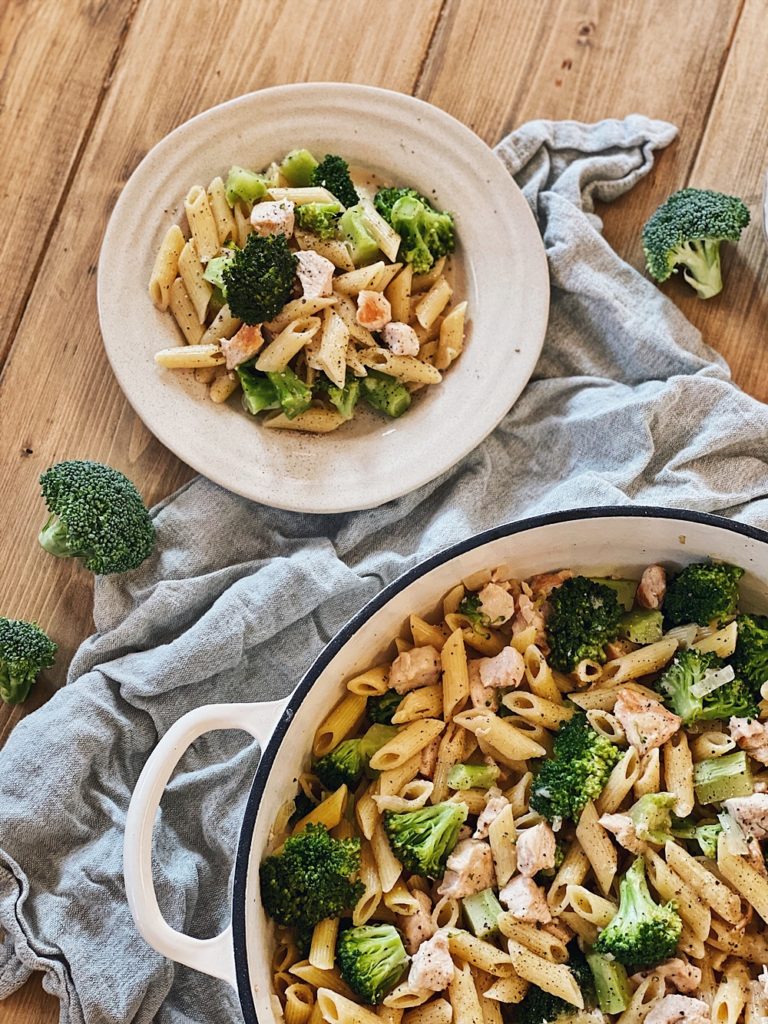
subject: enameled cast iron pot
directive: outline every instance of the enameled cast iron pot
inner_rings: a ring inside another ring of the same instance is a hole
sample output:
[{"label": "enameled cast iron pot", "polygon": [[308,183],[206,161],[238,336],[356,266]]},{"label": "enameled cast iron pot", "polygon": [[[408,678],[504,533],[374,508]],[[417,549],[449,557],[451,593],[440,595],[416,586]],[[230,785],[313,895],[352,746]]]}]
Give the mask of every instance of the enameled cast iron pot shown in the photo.
[{"label": "enameled cast iron pot", "polygon": [[[412,611],[425,616],[436,610],[444,593],[464,576],[505,562],[519,578],[562,566],[597,575],[612,573],[637,577],[649,562],[660,561],[672,569],[710,556],[740,565],[747,571],[741,585],[743,606],[752,611],[768,608],[768,533],[711,515],[675,510],[615,507],[572,511],[534,518],[489,530],[429,558],[386,587],[356,615],[325,648],[288,699],[268,703],[207,705],[186,715],[166,733],[146,763],[131,801],[126,827],[124,869],[129,904],[141,934],[156,949],[169,958],[230,983],[238,992],[246,1024],[271,1024],[271,930],[260,903],[258,872],[270,828],[281,805],[295,789],[294,781],[307,762],[316,726],[344,691],[344,680],[380,661]],[[162,793],[183,752],[198,736],[215,729],[243,729],[258,741],[263,751],[250,791],[235,859],[231,925],[217,937],[201,941],[173,930],[161,917],[151,877],[152,828]]]}]

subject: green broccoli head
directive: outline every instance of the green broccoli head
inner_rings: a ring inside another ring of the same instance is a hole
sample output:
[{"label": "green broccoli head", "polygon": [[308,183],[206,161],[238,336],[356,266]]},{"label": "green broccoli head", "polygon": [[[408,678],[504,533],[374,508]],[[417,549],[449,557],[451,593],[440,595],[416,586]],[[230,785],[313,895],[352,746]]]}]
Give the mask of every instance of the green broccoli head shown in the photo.
[{"label": "green broccoli head", "polygon": [[48,469],[40,478],[41,489],[50,514],[38,537],[43,548],[57,557],[81,557],[86,568],[97,574],[119,573],[135,568],[145,560],[153,549],[155,541],[154,525],[138,491],[124,475],[111,467],[96,462],[73,460],[59,463]]},{"label": "green broccoli head", "polygon": [[458,606],[458,612],[467,618],[471,624],[474,631],[484,636],[489,636],[490,619],[489,616],[481,611],[481,603],[479,594],[475,593],[469,593],[463,597]]},{"label": "green broccoli head", "polygon": [[36,623],[0,617],[0,699],[9,704],[19,704],[25,700],[42,670],[53,665],[57,646]]},{"label": "green broccoli head", "polygon": [[638,799],[630,809],[628,813],[634,825],[636,834],[640,840],[658,845],[662,845],[668,840],[672,838],[672,809],[676,801],[676,795],[666,792],[646,794]]},{"label": "green broccoli head", "polygon": [[341,157],[337,155],[327,155],[312,172],[311,185],[326,188],[341,203],[346,207],[354,206],[359,202],[359,197],[350,176],[347,162]]},{"label": "green broccoli head", "polygon": [[222,272],[225,295],[231,311],[234,316],[251,325],[260,324],[275,317],[290,298],[295,280],[297,259],[289,247],[286,237],[282,234],[264,236],[250,234],[243,249],[236,249],[231,259]]},{"label": "green broccoli head", "polygon": [[336,238],[338,231],[338,224],[342,209],[340,203],[308,203],[296,207],[295,212],[296,220],[300,227],[316,234],[323,240]]},{"label": "green broccoli head", "polygon": [[280,851],[266,858],[260,866],[260,884],[262,901],[265,911],[279,924],[294,927],[305,933],[322,919],[338,916],[351,909],[363,893],[363,884],[356,878],[360,865],[360,839],[337,840],[331,837],[326,827],[319,824],[310,824],[297,835],[288,838]]},{"label": "green broccoli head", "polygon": [[371,758],[382,746],[397,735],[398,729],[390,725],[373,724],[362,737],[342,741],[330,752],[314,762],[313,771],[327,790],[334,791],[344,784],[351,788],[355,786],[367,769]]},{"label": "green broccoli head", "polygon": [[287,365],[282,371],[267,371],[266,376],[268,380],[274,388],[277,400],[283,412],[288,419],[293,419],[309,408],[312,401],[312,389]]},{"label": "green broccoli head", "polygon": [[[524,998],[518,1005],[514,1020],[520,1024],[575,1024],[583,1017],[583,1013],[564,1000],[531,984]],[[586,1007],[594,1006],[595,996],[593,978],[586,959],[575,941],[568,945],[569,959],[567,965],[570,969],[582,993]]]},{"label": "green broccoli head", "polygon": [[667,626],[672,627],[689,623],[707,625],[711,623],[722,624],[732,619],[736,614],[739,596],[738,583],[744,573],[743,569],[725,562],[691,563],[672,579],[667,588],[663,609]]},{"label": "green broccoli head", "polygon": [[393,690],[387,690],[382,695],[369,697],[367,701],[366,709],[369,720],[373,723],[391,725],[393,716],[404,698]]},{"label": "green broccoli head", "polygon": [[347,377],[344,387],[340,388],[323,374],[314,382],[314,393],[327,396],[328,400],[346,420],[351,419],[361,394],[360,381],[352,375]]},{"label": "green broccoli head", "polygon": [[737,642],[734,654],[730,660],[737,674],[747,682],[755,696],[759,693],[761,687],[768,679],[768,617],[744,614],[737,617]]},{"label": "green broccoli head", "polygon": [[578,820],[585,805],[600,795],[615,764],[620,760],[621,752],[617,747],[591,727],[584,712],[578,712],[561,727],[555,739],[552,757],[544,761],[534,779],[529,805],[550,821],[561,819]]},{"label": "green broccoli head", "polygon": [[716,681],[720,674],[734,675],[713,652],[704,653],[690,647],[678,652],[670,666],[664,671],[657,684],[673,711],[682,718],[684,725],[689,726],[695,722],[726,719],[732,716],[748,717],[757,715],[757,704],[749,686],[742,679],[733,678],[707,692],[709,680]]},{"label": "green broccoli head", "polygon": [[550,662],[559,671],[571,672],[581,660],[588,658],[603,663],[606,659],[604,648],[606,644],[616,639],[619,634],[622,611],[614,589],[583,576],[576,576],[565,581],[550,594],[551,611],[547,625],[547,633],[551,651]]},{"label": "green broccoli head", "polygon": [[468,814],[467,805],[448,801],[407,812],[385,812],[383,819],[384,827],[394,853],[409,871],[430,878],[438,878],[443,874],[447,860],[457,843],[460,829]]},{"label": "green broccoli head", "polygon": [[380,189],[374,198],[375,208],[401,237],[401,244],[398,258],[411,264],[415,273],[426,273],[436,261],[454,250],[455,244],[455,233],[453,216],[449,213],[435,210],[426,198],[415,190],[408,188],[390,189]]},{"label": "green broccoli head", "polygon": [[712,297],[722,290],[720,247],[723,241],[738,241],[750,218],[748,209],[740,198],[709,190],[686,188],[671,195],[650,217],[643,230],[643,245],[649,274],[659,282],[666,281],[679,266],[683,268],[683,276],[702,299]]},{"label": "green broccoli head", "polygon": [[339,935],[336,949],[339,968],[342,978],[363,1002],[370,1005],[378,1005],[399,982],[408,966],[409,961],[399,932],[392,924],[374,924],[345,929]]},{"label": "green broccoli head", "polygon": [[367,403],[376,410],[383,412],[391,418],[398,418],[408,409],[411,403],[411,394],[401,381],[387,374],[371,369],[362,381],[362,396]]},{"label": "green broccoli head", "polygon": [[671,831],[673,838],[691,840],[696,841],[702,854],[709,859],[716,860],[717,856],[718,836],[724,830],[720,822],[710,822],[698,823],[682,819],[673,819]]},{"label": "green broccoli head", "polygon": [[598,952],[612,956],[623,965],[632,968],[644,968],[653,966],[669,958],[676,948],[682,931],[682,922],[672,901],[661,906],[655,903],[649,891],[645,878],[644,860],[639,856],[628,870],[620,884],[620,905],[617,914],[600,934],[593,948]]}]

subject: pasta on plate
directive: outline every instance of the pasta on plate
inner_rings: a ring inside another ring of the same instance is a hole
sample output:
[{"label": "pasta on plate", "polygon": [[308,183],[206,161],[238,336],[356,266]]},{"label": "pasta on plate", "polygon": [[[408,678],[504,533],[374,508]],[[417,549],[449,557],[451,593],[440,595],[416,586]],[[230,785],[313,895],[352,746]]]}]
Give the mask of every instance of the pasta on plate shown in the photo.
[{"label": "pasta on plate", "polygon": [[273,965],[275,1018],[289,1024],[402,1022],[406,1024],[476,1024],[574,1022],[752,1024],[768,1016],[768,875],[761,843],[768,837],[768,619],[739,609],[739,567],[697,562],[670,576],[661,565],[648,565],[640,580],[579,575],[567,569],[516,580],[505,565],[457,583],[445,596],[435,622],[413,613],[406,638],[395,639],[397,655],[347,680],[345,695],[317,728],[310,762],[273,829],[271,850],[259,870],[263,907],[275,923]]},{"label": "pasta on plate", "polygon": [[467,302],[454,302],[447,260],[456,243],[453,218],[411,187],[384,187],[371,172],[350,170],[343,158],[329,154],[320,163],[305,149],[293,151],[260,174],[237,166],[205,187],[194,185],[183,200],[189,238],[176,223],[169,228],[160,245],[149,282],[149,296],[158,309],[171,313],[185,343],[156,353],[155,361],[164,368],[193,370],[214,403],[223,403],[239,391],[244,409],[253,416],[263,413],[264,427],[326,434],[353,418],[359,401],[393,419],[408,411],[414,393],[441,382],[443,373],[463,351],[467,321]]}]

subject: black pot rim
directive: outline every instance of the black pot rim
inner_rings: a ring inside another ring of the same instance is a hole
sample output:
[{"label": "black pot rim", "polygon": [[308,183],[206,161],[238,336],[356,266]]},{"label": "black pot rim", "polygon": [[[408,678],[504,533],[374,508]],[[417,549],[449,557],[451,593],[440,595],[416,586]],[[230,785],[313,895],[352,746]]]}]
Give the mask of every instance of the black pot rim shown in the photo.
[{"label": "black pot rim", "polygon": [[615,518],[665,519],[718,527],[768,545],[768,532],[715,514],[660,506],[601,506],[566,510],[509,522],[483,531],[443,549],[421,561],[387,585],[358,611],[323,648],[291,695],[284,712],[261,756],[246,804],[235,861],[232,904],[232,927],[237,986],[244,1017],[247,1024],[267,1024],[259,1020],[252,997],[246,935],[246,886],[251,843],[260,802],[268,781],[273,762],[297,710],[323,670],[361,626],[397,594],[426,573],[457,556],[489,542],[545,526],[588,519]]}]

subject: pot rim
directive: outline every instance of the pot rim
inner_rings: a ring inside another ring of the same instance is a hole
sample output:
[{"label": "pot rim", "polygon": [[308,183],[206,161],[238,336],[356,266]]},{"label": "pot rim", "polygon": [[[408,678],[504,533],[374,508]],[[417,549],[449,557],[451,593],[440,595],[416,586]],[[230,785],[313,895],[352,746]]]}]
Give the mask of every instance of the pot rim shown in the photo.
[{"label": "pot rim", "polygon": [[712,513],[660,506],[631,506],[611,505],[559,511],[512,521],[482,531],[442,549],[419,562],[388,584],[362,607],[327,643],[312,663],[289,698],[284,712],[261,755],[254,777],[244,812],[235,861],[232,900],[232,933],[238,994],[246,1023],[260,1024],[252,995],[246,936],[246,889],[251,843],[261,799],[268,783],[272,764],[297,710],[321,673],[364,623],[401,591],[431,570],[483,544],[545,526],[588,519],[611,518],[630,518],[663,519],[694,523],[724,529],[768,545],[768,532]]}]

